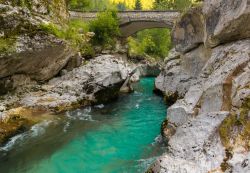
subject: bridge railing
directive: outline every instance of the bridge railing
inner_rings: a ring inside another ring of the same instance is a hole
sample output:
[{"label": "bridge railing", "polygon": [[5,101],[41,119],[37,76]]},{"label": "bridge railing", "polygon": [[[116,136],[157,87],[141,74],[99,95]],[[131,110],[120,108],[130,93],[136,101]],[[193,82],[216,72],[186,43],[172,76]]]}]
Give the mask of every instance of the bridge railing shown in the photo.
[{"label": "bridge railing", "polygon": [[[132,13],[136,12],[141,13],[148,13],[153,12],[151,13],[160,12],[181,12],[177,10],[126,10],[124,11],[116,11],[119,13],[127,13],[131,12]],[[106,12],[104,11],[96,11],[94,10],[90,11],[74,10],[69,10],[69,12],[73,12],[84,13],[95,13]]]}]

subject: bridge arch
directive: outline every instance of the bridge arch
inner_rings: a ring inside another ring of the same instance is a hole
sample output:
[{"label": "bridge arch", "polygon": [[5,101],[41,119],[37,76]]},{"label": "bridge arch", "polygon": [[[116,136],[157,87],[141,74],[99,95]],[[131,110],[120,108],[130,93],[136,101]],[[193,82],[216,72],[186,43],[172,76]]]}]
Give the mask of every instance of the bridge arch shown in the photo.
[{"label": "bridge arch", "polygon": [[[121,36],[124,38],[128,37],[138,32],[139,31],[146,29],[159,28],[167,28],[172,29],[174,22],[178,17],[179,16],[179,12],[177,11],[169,10],[167,11],[122,11],[118,12],[118,16],[120,23]],[[70,17],[73,19],[82,19],[86,21],[94,20],[97,16],[98,13],[93,11],[94,12],[84,12],[70,11]]]},{"label": "bridge arch", "polygon": [[172,29],[172,25],[164,22],[158,21],[133,21],[125,23],[124,23],[120,25],[121,35],[122,37],[126,38],[136,33],[145,29],[162,28],[167,28]]}]

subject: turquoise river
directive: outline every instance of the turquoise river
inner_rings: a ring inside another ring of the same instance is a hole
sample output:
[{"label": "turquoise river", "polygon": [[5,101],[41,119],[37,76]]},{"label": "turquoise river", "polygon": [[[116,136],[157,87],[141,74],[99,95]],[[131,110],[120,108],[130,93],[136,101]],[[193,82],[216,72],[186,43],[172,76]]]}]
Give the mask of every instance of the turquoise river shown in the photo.
[{"label": "turquoise river", "polygon": [[134,85],[135,92],[127,95],[121,95],[118,100],[108,104],[78,109],[59,116],[54,120],[47,120],[40,124],[33,126],[31,130],[14,137],[4,146],[0,147],[0,172],[3,173],[141,173],[164,151],[164,147],[159,143],[160,126],[166,115],[166,106],[162,98],[153,94],[154,78],[144,78]]}]

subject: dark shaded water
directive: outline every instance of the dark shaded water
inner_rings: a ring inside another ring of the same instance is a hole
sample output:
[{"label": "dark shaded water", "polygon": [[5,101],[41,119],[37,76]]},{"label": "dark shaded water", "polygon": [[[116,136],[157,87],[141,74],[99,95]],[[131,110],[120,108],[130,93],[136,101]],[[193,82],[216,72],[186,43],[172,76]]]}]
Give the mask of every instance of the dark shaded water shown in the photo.
[{"label": "dark shaded water", "polygon": [[93,108],[90,107],[73,111],[60,116],[56,120],[50,121],[46,121],[33,127],[30,131],[15,137],[5,146],[0,149],[0,172],[3,173],[95,173],[131,173],[144,172],[151,162],[164,151],[160,144],[156,142],[157,137],[160,133],[160,125],[165,117],[166,111],[166,107],[162,99],[152,93],[154,78],[145,78],[135,85],[135,91],[133,94],[121,96],[115,103],[104,105],[99,105]]}]

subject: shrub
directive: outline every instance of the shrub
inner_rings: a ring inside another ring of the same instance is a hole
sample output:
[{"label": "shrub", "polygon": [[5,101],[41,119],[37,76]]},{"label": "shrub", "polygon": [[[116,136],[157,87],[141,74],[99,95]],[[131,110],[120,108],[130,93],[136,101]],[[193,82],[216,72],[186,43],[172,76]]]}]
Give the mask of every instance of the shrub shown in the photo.
[{"label": "shrub", "polygon": [[46,32],[47,33],[51,34],[59,38],[65,39],[64,38],[65,33],[64,32],[59,26],[52,23],[48,23],[48,24],[43,23],[40,25],[40,29]]},{"label": "shrub", "polygon": [[114,45],[115,44],[115,40],[120,34],[119,26],[118,21],[117,13],[114,11],[109,11],[109,10],[99,14],[97,19],[93,21],[90,22],[90,31],[94,32],[95,34],[95,35],[92,40],[94,45],[101,45],[105,47],[110,45]]},{"label": "shrub", "polygon": [[40,27],[40,29],[50,34],[52,34],[59,38],[66,40],[74,47],[79,50],[83,55],[94,56],[94,51],[93,49],[88,42],[88,39],[86,35],[89,29],[88,30],[88,25],[84,22],[80,20],[70,20],[68,24],[63,27],[52,23],[46,24],[42,24]]}]

